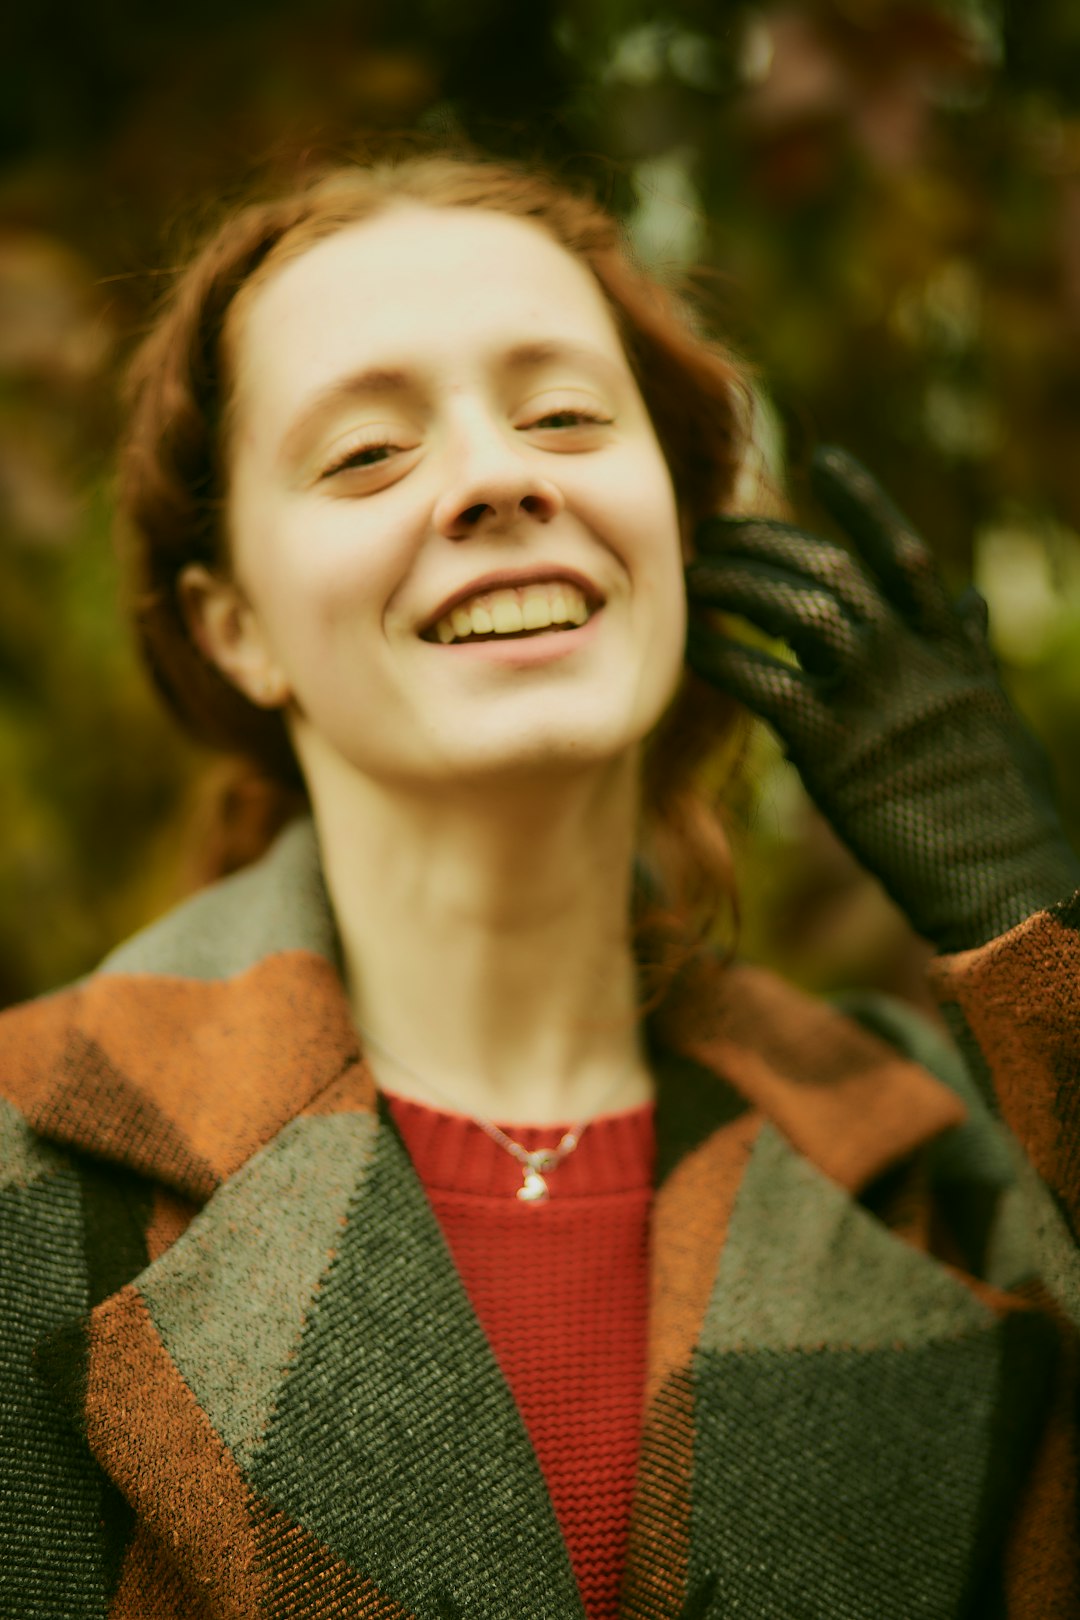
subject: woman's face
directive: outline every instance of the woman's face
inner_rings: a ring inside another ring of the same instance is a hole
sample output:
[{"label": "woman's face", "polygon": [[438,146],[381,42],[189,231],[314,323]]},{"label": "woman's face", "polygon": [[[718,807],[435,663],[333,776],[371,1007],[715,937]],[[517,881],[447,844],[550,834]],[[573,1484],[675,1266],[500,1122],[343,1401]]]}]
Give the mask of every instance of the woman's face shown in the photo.
[{"label": "woman's face", "polygon": [[[228,516],[239,606],[198,613],[214,656],[255,701],[291,698],[287,711],[295,744],[307,772],[328,751],[365,774],[416,784],[609,760],[646,736],[670,704],[682,670],[686,614],[679,523],[671,477],[603,296],[589,271],[535,224],[495,212],[409,205],[331,235],[277,270],[254,292],[234,334],[236,392]],[[591,582],[604,604],[581,635],[563,632],[492,644],[496,657],[468,643],[444,645],[428,627],[441,603],[491,572],[535,569],[557,580],[567,569]]]}]

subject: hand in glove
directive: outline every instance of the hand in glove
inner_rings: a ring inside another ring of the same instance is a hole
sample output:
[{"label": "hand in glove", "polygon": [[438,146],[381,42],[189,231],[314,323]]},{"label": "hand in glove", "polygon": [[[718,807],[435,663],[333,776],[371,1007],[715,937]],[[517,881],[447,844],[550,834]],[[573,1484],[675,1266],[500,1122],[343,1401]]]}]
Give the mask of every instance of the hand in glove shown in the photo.
[{"label": "hand in glove", "polygon": [[[929,551],[863,467],[839,448],[818,450],[811,469],[814,492],[856,545],[862,565],[840,546],[786,524],[757,518],[708,518],[696,532],[698,558],[685,569],[690,611],[686,658],[691,668],[771,723],[812,798],[861,863],[877,876],[919,933],[944,952],[976,947],[1080,888],[1080,862],[1067,841],[1053,803],[1049,763],[1043,749],[1012,708],[1000,684],[986,637],[986,605],[973,589],[952,606]],[[791,646],[803,667],[794,668],[730,638],[710,623],[709,608],[738,614]]]}]

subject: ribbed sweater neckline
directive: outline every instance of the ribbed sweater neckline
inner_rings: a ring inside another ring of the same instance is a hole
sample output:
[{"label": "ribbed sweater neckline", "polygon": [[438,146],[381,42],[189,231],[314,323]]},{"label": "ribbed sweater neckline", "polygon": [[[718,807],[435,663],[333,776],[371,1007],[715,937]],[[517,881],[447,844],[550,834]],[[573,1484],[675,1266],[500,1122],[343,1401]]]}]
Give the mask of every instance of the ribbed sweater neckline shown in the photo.
[{"label": "ribbed sweater neckline", "polygon": [[[516,1190],[522,1185],[522,1170],[514,1156],[468,1116],[429,1106],[384,1090],[381,1094],[409,1150],[417,1175],[428,1189],[478,1196],[515,1199]],[[593,1118],[575,1148],[548,1176],[552,1202],[639,1191],[652,1185],[655,1159],[655,1101],[650,1101],[630,1109]],[[492,1122],[527,1151],[555,1147],[576,1121],[545,1126],[519,1125],[499,1119]]]}]

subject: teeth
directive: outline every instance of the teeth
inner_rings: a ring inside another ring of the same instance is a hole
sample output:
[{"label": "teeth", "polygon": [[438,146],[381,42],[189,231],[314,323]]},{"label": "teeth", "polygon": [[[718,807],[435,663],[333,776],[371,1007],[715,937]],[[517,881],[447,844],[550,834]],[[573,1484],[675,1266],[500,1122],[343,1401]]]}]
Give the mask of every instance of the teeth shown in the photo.
[{"label": "teeth", "polygon": [[521,607],[515,599],[496,599],[492,609],[492,628],[499,633],[513,633],[524,629],[524,621]]},{"label": "teeth", "polygon": [[590,615],[583,593],[571,584],[561,583],[549,586],[534,586],[490,593],[482,600],[461,604],[437,622],[434,633],[443,645],[473,635],[487,635],[493,632],[510,634],[524,630],[542,629],[553,624],[584,624]]}]

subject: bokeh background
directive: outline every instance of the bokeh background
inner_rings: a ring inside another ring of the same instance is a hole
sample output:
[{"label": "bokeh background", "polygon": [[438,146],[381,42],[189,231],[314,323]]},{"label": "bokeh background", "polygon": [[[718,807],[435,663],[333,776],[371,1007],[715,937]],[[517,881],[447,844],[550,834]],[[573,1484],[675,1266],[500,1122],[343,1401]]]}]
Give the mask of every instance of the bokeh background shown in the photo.
[{"label": "bokeh background", "polygon": [[[120,615],[110,525],[118,373],[168,272],[219,207],[267,169],[287,176],[312,155],[346,155],[365,134],[396,129],[463,130],[497,154],[544,160],[571,178],[588,178],[627,223],[639,255],[662,274],[694,273],[711,326],[760,370],[762,446],[802,520],[817,522],[804,471],[817,441],[843,442],[875,470],[931,541],[954,593],[973,579],[990,602],[992,635],[1007,689],[1053,755],[1065,825],[1080,848],[1080,13],[1068,0],[810,0],[754,5],[675,0],[661,9],[620,0],[304,0],[187,0],[175,7],[120,0],[92,7],[38,0],[7,15],[0,87],[0,1006],[85,973],[109,947],[172,903],[185,889],[185,854],[209,761],[157,711]],[[759,727],[731,808],[743,893],[743,951],[815,990],[874,984],[924,1004],[925,947],[815,814],[767,728]]]}]

